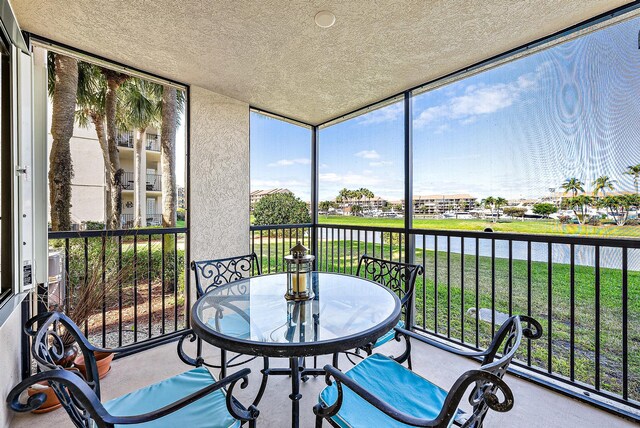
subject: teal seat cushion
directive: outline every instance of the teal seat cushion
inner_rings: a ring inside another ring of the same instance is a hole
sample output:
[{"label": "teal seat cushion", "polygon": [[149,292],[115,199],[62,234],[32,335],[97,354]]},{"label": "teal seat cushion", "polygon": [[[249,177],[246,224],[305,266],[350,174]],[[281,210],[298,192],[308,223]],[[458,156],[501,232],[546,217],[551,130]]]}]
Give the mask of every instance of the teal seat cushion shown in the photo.
[{"label": "teal seat cushion", "polygon": [[248,321],[241,315],[237,313],[232,313],[230,314],[226,314],[218,320],[220,328],[216,327],[216,319],[212,317],[207,322],[210,326],[225,335],[241,339],[250,339],[250,326]]},{"label": "teal seat cushion", "polygon": [[[394,339],[395,335],[395,330],[393,329],[386,333],[377,340],[374,345],[374,348],[378,347]],[[405,324],[403,320],[400,320],[396,325],[396,327],[403,328],[404,328]]]},{"label": "teal seat cushion", "polygon": [[[448,392],[404,367],[392,359],[380,354],[373,354],[349,370],[345,374],[371,393],[377,396],[396,409],[412,416],[427,419],[435,419],[442,408]],[[346,428],[371,428],[376,427],[395,428],[411,426],[396,421],[371,405],[348,388],[343,385],[343,403],[339,411],[331,420],[339,426]],[[320,394],[320,402],[329,405],[335,403],[337,396],[337,388],[334,384],[325,388]]]},{"label": "teal seat cushion", "polygon": [[[161,408],[208,386],[216,381],[206,368],[200,367],[178,375],[106,402],[104,406],[109,413],[115,416],[131,416],[147,413]],[[215,428],[223,428],[240,427],[240,422],[231,416],[227,409],[225,392],[221,389],[211,393],[175,412],[151,422],[132,425],[115,425],[122,428],[129,427],[177,427],[182,426],[190,428],[204,427]]]}]

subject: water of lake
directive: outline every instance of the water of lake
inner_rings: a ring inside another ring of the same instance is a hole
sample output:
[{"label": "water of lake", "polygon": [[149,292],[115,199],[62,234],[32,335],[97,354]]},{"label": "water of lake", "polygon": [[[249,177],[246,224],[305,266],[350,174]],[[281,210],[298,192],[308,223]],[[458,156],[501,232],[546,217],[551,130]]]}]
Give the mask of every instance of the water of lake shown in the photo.
[{"label": "water of lake", "polygon": [[[622,248],[600,247],[600,268],[622,269]],[[595,266],[595,247],[591,246],[575,245],[575,264],[583,266]],[[566,244],[552,244],[552,257],[553,263],[570,264],[570,246]],[[548,258],[548,245],[544,243],[537,243],[533,242],[531,248],[532,261],[547,262]],[[512,256],[514,260],[527,260],[527,242],[512,241]],[[628,269],[634,271],[640,271],[640,249],[628,249]],[[322,231],[322,238],[352,240],[351,231],[335,229],[332,237],[330,229]],[[507,259],[509,254],[508,241],[502,240],[495,240],[495,257]],[[435,250],[435,236],[422,237],[418,236],[416,240],[416,248]],[[361,242],[367,241],[370,245],[375,240],[376,244],[381,243],[381,232],[367,232],[361,231],[359,238]],[[491,257],[491,239],[479,239],[479,255]],[[474,255],[476,250],[475,245],[475,238],[464,238],[464,251],[466,255]],[[460,254],[462,237],[451,237],[450,245],[452,253]],[[447,237],[438,237],[438,251],[447,251]],[[354,230],[353,235],[354,242],[358,240],[358,233]]]}]

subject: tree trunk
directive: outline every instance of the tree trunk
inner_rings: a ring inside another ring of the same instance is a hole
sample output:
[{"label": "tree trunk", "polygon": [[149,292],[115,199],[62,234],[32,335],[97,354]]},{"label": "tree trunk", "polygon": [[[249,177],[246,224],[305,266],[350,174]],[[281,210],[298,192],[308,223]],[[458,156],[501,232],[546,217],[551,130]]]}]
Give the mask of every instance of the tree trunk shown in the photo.
[{"label": "tree trunk", "polygon": [[73,176],[73,168],[70,149],[70,139],[73,134],[78,78],[78,67],[77,60],[60,54],[55,54],[54,62],[55,66],[55,85],[52,100],[52,119],[51,132],[53,139],[50,155],[49,176],[50,203],[52,231],[71,230],[71,183]]},{"label": "tree trunk", "polygon": [[[162,227],[175,227],[177,210],[176,203],[176,194],[175,145],[177,121],[177,92],[175,88],[167,86],[163,86],[162,113],[161,138],[162,195]],[[163,257],[165,264],[169,264],[176,260],[179,255],[174,252],[175,242],[175,235],[168,234],[163,237],[165,250]],[[172,293],[178,285],[174,283],[174,278],[168,278],[166,291]]]},{"label": "tree trunk", "polygon": [[143,216],[142,204],[146,203],[146,174],[142,167],[142,154],[145,149],[145,129],[138,129],[136,139],[134,145],[134,227],[146,227],[146,216]]},{"label": "tree trunk", "polygon": [[108,221],[111,229],[120,229],[122,206],[122,186],[121,184],[123,171],[120,166],[119,152],[116,140],[117,129],[116,124],[117,94],[117,90],[121,84],[130,77],[107,69],[101,69],[102,73],[104,74],[107,81],[107,89],[105,97],[106,126],[107,134],[107,142],[110,162],[109,175],[111,191],[111,215]]},{"label": "tree trunk", "polygon": [[99,144],[102,152],[104,165],[104,170],[106,175],[105,186],[105,191],[106,195],[105,202],[105,225],[107,229],[111,229],[113,224],[109,221],[112,217],[112,206],[111,193],[112,191],[110,175],[110,159],[107,138],[105,132],[104,117],[100,114],[91,111],[90,115],[95,128]]},{"label": "tree trunk", "polygon": [[164,86],[163,90],[162,111],[161,142],[162,193],[163,206],[162,209],[162,227],[175,227],[177,210],[176,203],[176,190],[175,147],[177,120],[177,93],[174,87]]}]

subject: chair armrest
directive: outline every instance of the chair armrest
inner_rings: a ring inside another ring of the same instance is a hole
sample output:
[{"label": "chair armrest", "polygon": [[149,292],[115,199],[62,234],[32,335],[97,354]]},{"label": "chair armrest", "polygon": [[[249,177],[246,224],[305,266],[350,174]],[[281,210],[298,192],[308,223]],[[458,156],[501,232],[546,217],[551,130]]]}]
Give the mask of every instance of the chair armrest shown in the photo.
[{"label": "chair armrest", "polygon": [[343,399],[342,384],[348,388],[379,410],[395,420],[405,424],[420,427],[446,428],[457,412],[462,398],[469,386],[479,381],[491,382],[503,395],[505,399],[501,402],[497,395],[488,388],[480,399],[485,401],[491,409],[504,413],[513,407],[513,393],[503,380],[488,372],[481,370],[471,370],[465,373],[456,381],[445,399],[442,409],[436,418],[431,420],[414,417],[396,409],[379,397],[369,392],[339,370],[327,364],[324,368],[326,372],[326,381],[327,385],[332,385],[331,376],[335,380],[338,393],[337,402],[327,407],[317,403],[313,410],[316,415],[326,418],[336,415],[341,407]]},{"label": "chair armrest", "polygon": [[44,402],[46,398],[45,393],[39,393],[35,394],[29,398],[26,404],[20,402],[20,395],[31,386],[40,382],[47,381],[55,382],[63,386],[74,397],[75,401],[71,400],[66,400],[72,405],[76,407],[80,407],[90,415],[93,420],[102,420],[109,415],[96,394],[80,375],[70,371],[62,369],[54,369],[38,373],[24,380],[14,387],[9,393],[6,399],[7,403],[11,409],[17,412],[25,412],[38,409]]},{"label": "chair armrest", "polygon": [[229,386],[226,398],[227,406],[229,412],[236,419],[244,421],[255,420],[260,412],[253,405],[247,409],[243,408],[232,396],[232,392],[235,386],[238,382],[242,381],[240,386],[244,389],[248,384],[248,376],[251,372],[250,369],[243,369],[224,378],[188,396],[174,402],[154,411],[139,415],[118,417],[109,415],[105,422],[109,424],[139,424],[155,420],[177,411],[215,391],[223,388]]},{"label": "chair armrest", "polygon": [[[103,348],[92,344],[86,341],[86,345],[89,350],[95,352],[103,352],[116,354],[121,353],[132,353],[140,350],[144,350],[148,348],[150,344],[143,342],[133,343],[125,347],[107,348]],[[185,339],[189,338],[190,343],[191,342],[195,341],[197,337],[192,329],[184,329],[179,336],[175,336],[178,340],[181,346]],[[196,366],[198,365],[196,364],[181,358],[182,361],[189,365]],[[179,357],[180,355],[180,351],[178,351]],[[190,360],[195,361],[189,358]]]},{"label": "chair armrest", "polygon": [[241,388],[245,388],[248,384],[248,377],[251,369],[243,369],[192,394],[156,410],[143,414],[131,416],[114,416],[108,413],[93,390],[77,375],[72,372],[61,369],[56,369],[37,374],[23,381],[11,390],[7,398],[7,402],[14,411],[24,412],[36,409],[44,402],[44,394],[36,394],[30,398],[26,404],[19,403],[19,395],[30,386],[41,381],[51,381],[63,385],[78,404],[90,415],[93,420],[102,422],[100,426],[104,424],[111,425],[140,424],[158,419],[174,412],[204,397],[212,392],[229,386],[227,397],[227,407],[232,416],[239,420],[245,421],[254,420],[260,412],[253,405],[245,410],[232,396],[232,390],[238,382],[242,381]]},{"label": "chair armrest", "polygon": [[421,334],[416,333],[404,328],[396,327],[395,326],[396,336],[403,336],[408,337],[449,352],[462,356],[474,358],[478,358],[486,356],[489,352],[486,350],[481,352],[469,351],[464,351],[448,345],[444,343],[431,339]]}]

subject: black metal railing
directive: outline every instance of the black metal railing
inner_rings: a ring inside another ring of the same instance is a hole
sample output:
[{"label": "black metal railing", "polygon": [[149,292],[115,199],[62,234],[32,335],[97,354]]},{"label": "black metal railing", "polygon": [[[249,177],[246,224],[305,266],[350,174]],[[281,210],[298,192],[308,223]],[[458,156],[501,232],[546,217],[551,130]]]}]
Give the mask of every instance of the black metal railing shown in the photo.
[{"label": "black metal railing", "polygon": [[[143,225],[143,227],[147,226],[162,226],[162,214],[157,214],[153,213],[151,214],[147,213],[145,219],[146,220]],[[121,229],[130,229],[135,227],[135,219],[134,214],[121,214]]]},{"label": "black metal railing", "polygon": [[256,226],[251,226],[250,235],[250,243],[251,251],[256,253],[261,266],[263,274],[279,272],[283,272],[285,268],[284,256],[288,255],[290,249],[299,241],[308,248],[312,245],[311,228],[311,224],[302,224],[298,225]]},{"label": "black metal railing", "polygon": [[118,146],[125,147],[133,148],[134,138],[134,134],[130,131],[118,131],[116,135],[116,143]]},{"label": "black metal railing", "polygon": [[[147,341],[153,343],[173,337],[189,326],[189,283],[185,271],[185,244],[187,228],[167,228],[163,229],[148,229],[107,231],[49,232],[49,243],[50,253],[57,253],[53,260],[60,260],[60,265],[55,268],[59,273],[57,284],[49,283],[49,290],[39,290],[39,310],[64,309],[72,318],[82,305],[92,305],[91,315],[81,320],[74,319],[92,343],[104,347],[119,347]],[[89,296],[95,299],[95,295],[100,296],[96,304],[84,301]],[[87,286],[103,290],[97,293],[87,293]]]},{"label": "black metal railing", "polygon": [[359,257],[365,254],[390,260],[411,261],[422,264],[426,270],[416,283],[413,329],[458,346],[474,349],[485,349],[504,318],[514,314],[526,314],[540,321],[545,333],[540,340],[527,342],[519,352],[516,364],[519,374],[539,383],[636,419],[640,417],[640,273],[640,240],[624,238],[584,237],[576,236],[387,228],[319,224],[321,225],[251,226],[252,245],[263,262],[272,262],[272,267],[265,266],[266,273],[282,267],[276,260],[288,253],[288,241],[272,239],[276,231],[302,228],[309,238],[307,246],[315,251],[317,270],[355,274]]},{"label": "black metal railing", "polygon": [[[145,184],[146,188],[146,191],[162,191],[162,174],[154,174],[146,173],[146,180]],[[123,190],[135,190],[135,180],[134,173],[129,171],[125,171],[122,175],[122,180],[121,184]]]},{"label": "black metal railing", "polygon": [[160,174],[151,174],[147,173],[146,176],[146,190],[149,191],[161,191],[162,189],[162,175]]},{"label": "black metal railing", "polygon": [[160,151],[160,144],[159,137],[157,134],[153,134],[147,133],[146,138],[146,150],[155,151]]},{"label": "black metal railing", "polygon": [[[134,141],[135,137],[132,131],[118,131],[116,138],[116,144],[121,147],[134,148]],[[151,151],[160,151],[160,143],[159,136],[156,134],[147,133],[146,140],[145,149]]]}]

